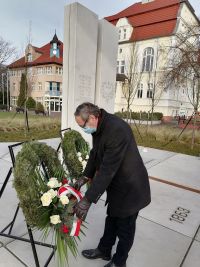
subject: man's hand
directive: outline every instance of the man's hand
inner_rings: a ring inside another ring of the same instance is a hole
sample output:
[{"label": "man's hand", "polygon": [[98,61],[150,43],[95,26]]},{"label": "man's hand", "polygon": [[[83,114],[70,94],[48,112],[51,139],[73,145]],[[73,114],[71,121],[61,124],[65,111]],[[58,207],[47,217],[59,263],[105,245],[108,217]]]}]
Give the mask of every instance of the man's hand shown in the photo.
[{"label": "man's hand", "polygon": [[91,203],[86,199],[88,198],[84,197],[74,206],[74,211],[78,218],[84,221],[87,215],[89,209],[91,205]]},{"label": "man's hand", "polygon": [[73,187],[77,190],[80,191],[81,187],[89,181],[89,178],[85,177],[86,176],[81,176],[75,183]]}]

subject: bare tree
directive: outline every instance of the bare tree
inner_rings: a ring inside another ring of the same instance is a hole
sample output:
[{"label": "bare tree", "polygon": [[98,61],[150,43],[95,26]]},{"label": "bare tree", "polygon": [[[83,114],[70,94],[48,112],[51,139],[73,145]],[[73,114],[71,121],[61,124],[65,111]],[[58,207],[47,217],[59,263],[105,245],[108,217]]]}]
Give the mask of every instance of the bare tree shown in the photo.
[{"label": "bare tree", "polygon": [[200,25],[187,25],[187,30],[177,33],[175,37],[175,42],[170,48],[170,64],[171,68],[166,72],[166,76],[167,86],[171,88],[171,84],[174,88],[181,86],[186,90],[187,97],[189,101],[193,108],[193,113],[194,117],[193,122],[193,127],[191,147],[193,149],[194,145],[195,137],[196,115],[197,116],[200,105]]},{"label": "bare tree", "polygon": [[154,66],[152,66],[152,70],[149,70],[148,72],[148,76],[147,80],[148,88],[147,94],[150,101],[150,109],[149,111],[151,115],[151,126],[152,124],[154,112],[156,106],[159,102],[164,91],[166,89],[164,69],[161,68],[160,61],[162,58],[163,62],[166,62],[167,55],[166,50],[165,48],[160,46],[157,43],[156,51],[156,55],[154,55]]},{"label": "bare tree", "polygon": [[11,45],[12,44],[6,41],[0,36],[0,65],[4,64],[10,59],[14,56],[16,55],[16,48]]},{"label": "bare tree", "polygon": [[126,78],[122,84],[122,92],[127,104],[126,108],[127,112],[127,121],[130,114],[131,106],[132,104],[138,89],[138,87],[141,81],[142,75],[142,73],[140,69],[139,55],[136,43],[132,43],[130,49],[130,50],[125,61],[126,63],[125,68],[125,72]]}]

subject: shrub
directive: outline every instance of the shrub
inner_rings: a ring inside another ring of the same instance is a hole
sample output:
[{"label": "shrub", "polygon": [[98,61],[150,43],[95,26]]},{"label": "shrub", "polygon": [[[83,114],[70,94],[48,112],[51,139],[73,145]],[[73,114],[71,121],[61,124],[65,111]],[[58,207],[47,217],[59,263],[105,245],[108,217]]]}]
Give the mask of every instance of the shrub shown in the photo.
[{"label": "shrub", "polygon": [[26,107],[29,109],[35,109],[36,105],[36,101],[31,97],[28,97],[26,104]]},{"label": "shrub", "polygon": [[[140,120],[151,120],[151,113],[143,112],[131,112],[131,119]],[[117,112],[114,114],[121,118],[125,119],[130,117],[130,113],[129,115],[127,111],[123,112]],[[153,120],[161,120],[163,116],[163,114],[159,112],[154,112],[153,115]]]},{"label": "shrub", "polygon": [[36,110],[39,111],[44,112],[44,107],[42,103],[38,102],[36,105]]}]

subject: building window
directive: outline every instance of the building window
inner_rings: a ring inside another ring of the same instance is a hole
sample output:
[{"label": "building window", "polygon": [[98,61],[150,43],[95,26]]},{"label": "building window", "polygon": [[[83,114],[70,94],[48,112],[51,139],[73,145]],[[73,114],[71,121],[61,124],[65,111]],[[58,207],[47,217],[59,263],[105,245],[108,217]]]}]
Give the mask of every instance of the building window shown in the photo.
[{"label": "building window", "polygon": [[63,74],[63,68],[59,67],[56,67],[56,74],[61,75]]},{"label": "building window", "polygon": [[143,56],[142,71],[152,71],[153,67],[154,53],[154,49],[150,47],[149,47],[145,49],[144,52]]},{"label": "building window", "polygon": [[17,98],[19,97],[13,96],[11,98],[11,106],[17,106]]},{"label": "building window", "polygon": [[125,61],[123,61],[125,60],[121,61],[120,72],[122,74],[126,73],[125,72]]},{"label": "building window", "polygon": [[123,31],[123,39],[126,39],[127,37],[127,30],[125,28]]},{"label": "building window", "polygon": [[120,55],[123,51],[122,48],[119,48],[119,53]]},{"label": "building window", "polygon": [[39,75],[43,74],[43,68],[42,67],[38,67],[37,70],[37,74]]},{"label": "building window", "polygon": [[32,55],[33,54],[29,53],[27,55],[27,60],[28,62],[32,62]]},{"label": "building window", "polygon": [[119,41],[121,38],[121,29],[119,29],[118,34]]},{"label": "building window", "polygon": [[120,62],[118,59],[117,64],[117,73],[119,73],[124,74],[125,72],[125,60],[121,60]]},{"label": "building window", "polygon": [[125,60],[121,60],[123,61],[117,61],[117,73],[124,74],[125,72]]},{"label": "building window", "polygon": [[137,98],[142,98],[143,92],[143,85],[141,82],[138,86],[137,94]]},{"label": "building window", "polygon": [[48,72],[45,72],[49,75],[52,74],[52,67],[47,67],[46,71]]},{"label": "building window", "polygon": [[42,91],[42,83],[40,82],[38,82],[38,90],[41,91]]},{"label": "building window", "polygon": [[33,83],[32,82],[31,87],[32,91],[36,90],[35,89],[35,84]]},{"label": "building window", "polygon": [[16,83],[13,83],[13,91],[17,90],[16,89]]},{"label": "building window", "polygon": [[152,83],[148,83],[147,97],[148,98],[153,98],[153,84]]}]

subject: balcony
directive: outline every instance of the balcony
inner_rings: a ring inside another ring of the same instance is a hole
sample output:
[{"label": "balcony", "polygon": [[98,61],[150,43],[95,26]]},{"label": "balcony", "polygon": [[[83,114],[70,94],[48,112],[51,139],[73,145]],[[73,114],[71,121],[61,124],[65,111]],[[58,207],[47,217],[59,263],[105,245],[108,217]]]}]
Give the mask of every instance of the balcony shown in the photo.
[{"label": "balcony", "polygon": [[53,90],[47,90],[49,91],[45,91],[45,95],[50,96],[59,96],[57,97],[62,96],[62,92],[61,91]]}]

